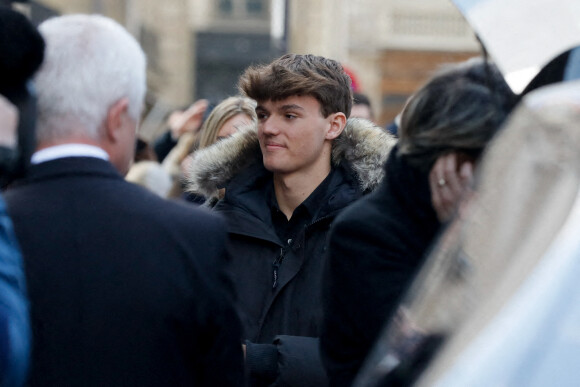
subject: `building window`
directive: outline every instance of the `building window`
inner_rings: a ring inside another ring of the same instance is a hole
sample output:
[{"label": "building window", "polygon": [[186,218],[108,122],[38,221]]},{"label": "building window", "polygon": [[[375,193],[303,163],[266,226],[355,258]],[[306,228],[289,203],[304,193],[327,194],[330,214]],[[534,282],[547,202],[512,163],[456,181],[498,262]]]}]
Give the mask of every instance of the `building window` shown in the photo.
[{"label": "building window", "polygon": [[224,16],[232,15],[233,11],[233,3],[232,5],[233,0],[219,0],[219,13]]},{"label": "building window", "polygon": [[262,0],[247,0],[246,5],[246,10],[248,14],[253,15],[260,15],[263,13],[264,7],[264,1]]},{"label": "building window", "polygon": [[239,20],[256,19],[269,19],[269,10],[270,0],[220,0],[214,4],[216,4],[217,10],[216,14],[219,19],[235,19]]}]

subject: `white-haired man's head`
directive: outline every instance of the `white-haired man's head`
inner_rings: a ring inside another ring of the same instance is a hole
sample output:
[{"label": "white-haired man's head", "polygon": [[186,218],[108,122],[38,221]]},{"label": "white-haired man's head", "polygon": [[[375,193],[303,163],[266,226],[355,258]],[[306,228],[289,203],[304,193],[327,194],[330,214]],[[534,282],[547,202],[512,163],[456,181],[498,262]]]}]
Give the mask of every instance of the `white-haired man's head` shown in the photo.
[{"label": "white-haired man's head", "polygon": [[126,100],[126,113],[136,123],[139,119],[142,109],[146,87],[146,61],[144,53],[135,39],[121,26],[111,19],[97,15],[68,15],[47,20],[38,27],[46,42],[45,59],[35,78],[38,97],[38,121],[37,138],[39,143],[57,143],[64,139],[83,136],[100,142],[107,134],[105,125],[111,109],[120,100]]}]

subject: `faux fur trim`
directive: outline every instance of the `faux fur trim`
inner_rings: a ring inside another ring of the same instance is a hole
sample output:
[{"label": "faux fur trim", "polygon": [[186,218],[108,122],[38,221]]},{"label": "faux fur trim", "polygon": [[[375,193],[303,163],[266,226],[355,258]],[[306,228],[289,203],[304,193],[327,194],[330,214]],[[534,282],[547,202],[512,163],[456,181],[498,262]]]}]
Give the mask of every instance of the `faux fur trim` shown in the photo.
[{"label": "faux fur trim", "polygon": [[332,156],[332,162],[336,165],[343,161],[348,162],[358,178],[361,190],[364,191],[371,191],[375,189],[384,177],[384,164],[392,147],[396,144],[397,140],[394,136],[367,120],[359,118],[352,118],[347,121],[347,125],[341,134],[333,143]]},{"label": "faux fur trim", "polygon": [[225,186],[228,181],[247,166],[261,152],[258,140],[256,126],[253,125],[242,128],[230,137],[222,140],[206,148],[194,152],[186,176],[186,190],[193,193],[200,194],[207,198],[217,196],[218,188]]},{"label": "faux fur trim", "polygon": [[[260,154],[260,149],[255,125],[242,129],[232,136],[213,145],[195,152],[187,174],[187,191],[197,193],[209,198],[216,196],[218,187],[224,187],[229,180],[244,168]],[[333,165],[337,165],[344,161],[348,162],[357,176],[362,191],[373,190],[380,182],[385,174],[383,166],[391,149],[396,144],[396,138],[371,122],[364,119],[354,118],[348,120],[345,129],[333,143],[332,158]]]}]

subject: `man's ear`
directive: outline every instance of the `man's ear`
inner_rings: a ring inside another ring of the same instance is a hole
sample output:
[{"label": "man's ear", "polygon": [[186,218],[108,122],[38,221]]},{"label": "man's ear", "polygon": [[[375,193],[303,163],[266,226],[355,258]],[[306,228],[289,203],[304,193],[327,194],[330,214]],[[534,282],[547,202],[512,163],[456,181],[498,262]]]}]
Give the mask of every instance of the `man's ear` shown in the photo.
[{"label": "man's ear", "polygon": [[122,98],[114,103],[108,110],[105,122],[105,127],[106,135],[109,140],[116,141],[121,134],[121,132],[123,129],[123,125],[124,115],[128,112],[129,102],[127,98]]},{"label": "man's ear", "polygon": [[344,113],[340,112],[330,114],[330,127],[326,134],[326,140],[332,140],[336,138],[341,134],[345,127],[347,119]]}]

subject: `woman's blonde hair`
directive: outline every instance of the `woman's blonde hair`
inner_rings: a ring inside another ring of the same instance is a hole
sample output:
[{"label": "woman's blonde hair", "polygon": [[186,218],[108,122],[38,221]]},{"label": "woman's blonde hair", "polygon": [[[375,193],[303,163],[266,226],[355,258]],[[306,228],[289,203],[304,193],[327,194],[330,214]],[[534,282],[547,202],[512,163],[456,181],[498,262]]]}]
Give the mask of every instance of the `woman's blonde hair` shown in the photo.
[{"label": "woman's blonde hair", "polygon": [[211,145],[217,141],[217,137],[220,130],[229,119],[241,113],[246,115],[251,119],[254,124],[257,123],[257,117],[255,112],[256,102],[246,97],[238,96],[234,96],[224,100],[215,107],[205,121],[201,129],[199,140],[198,149],[202,149]]}]

